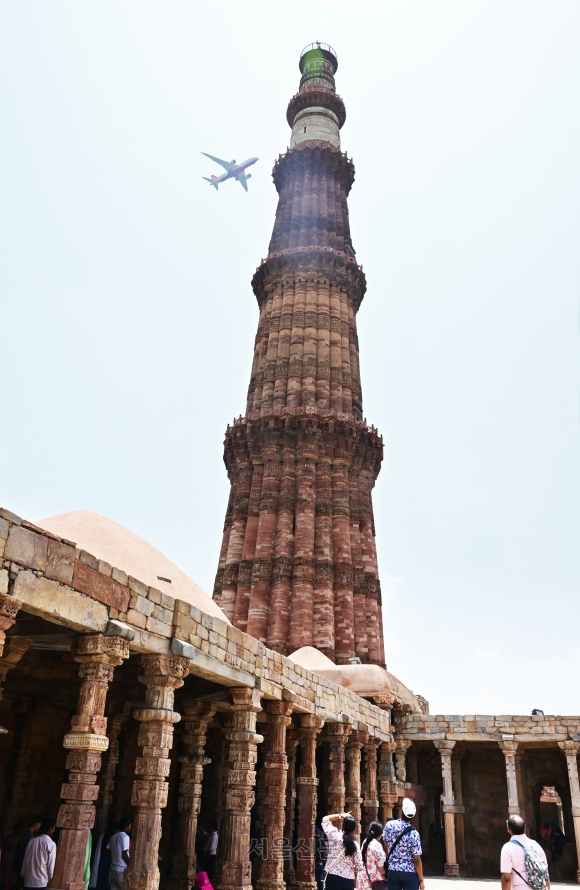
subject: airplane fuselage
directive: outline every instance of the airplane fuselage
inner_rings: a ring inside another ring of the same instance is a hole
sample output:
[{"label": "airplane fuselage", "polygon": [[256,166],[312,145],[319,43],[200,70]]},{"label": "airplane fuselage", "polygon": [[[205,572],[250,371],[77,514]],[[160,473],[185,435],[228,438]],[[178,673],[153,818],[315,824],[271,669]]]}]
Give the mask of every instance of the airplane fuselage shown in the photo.
[{"label": "airplane fuselage", "polygon": [[240,164],[236,164],[233,168],[220,176],[215,181],[219,183],[223,182],[230,178],[234,178],[245,171],[249,167],[256,163],[258,159],[257,157],[253,158],[250,158]]}]

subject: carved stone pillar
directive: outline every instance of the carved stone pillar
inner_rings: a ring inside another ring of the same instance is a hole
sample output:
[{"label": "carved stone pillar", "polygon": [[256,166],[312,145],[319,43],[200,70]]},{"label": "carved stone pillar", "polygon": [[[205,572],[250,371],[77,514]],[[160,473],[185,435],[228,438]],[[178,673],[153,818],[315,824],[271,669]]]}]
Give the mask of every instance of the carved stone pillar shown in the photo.
[{"label": "carved stone pillar", "polygon": [[[230,745],[229,734],[235,727],[235,715],[232,711],[222,715],[222,724],[221,728],[222,738],[218,775],[219,788],[218,793],[218,837],[223,839],[226,821],[226,809],[228,794],[228,780],[230,768],[229,763],[229,749]],[[224,857],[223,852],[223,844],[219,842],[213,882],[213,887],[219,887],[221,880],[221,876]]]},{"label": "carved stone pillar", "polygon": [[71,732],[64,737],[63,745],[69,751],[65,766],[69,770],[68,782],[62,785],[61,792],[62,803],[57,816],[57,826],[61,829],[52,886],[64,890],[86,890],[83,878],[88,832],[95,825],[95,804],[100,788],[94,783],[101,766],[101,753],[108,749],[107,720],[104,716],[108,687],[113,678],[114,667],[129,657],[129,644],[123,638],[98,634],[79,637],[76,647],[75,660],[81,664],[79,675],[82,680],[76,713],[71,722]]},{"label": "carved stone pillar", "polygon": [[571,802],[577,858],[577,883],[580,883],[580,786],[578,770],[578,751],[580,747],[580,742],[571,740],[558,743],[566,758],[569,780],[571,796]]},{"label": "carved stone pillar", "polygon": [[351,733],[346,746],[346,776],[345,811],[350,812],[357,822],[356,836],[360,839],[362,792],[361,783],[361,752],[369,733],[357,731]]},{"label": "carved stone pillar", "polygon": [[294,858],[292,852],[294,837],[297,793],[296,772],[296,764],[297,748],[300,742],[300,736],[293,728],[287,732],[287,749],[288,766],[284,838],[285,848],[284,876],[287,885],[293,885],[295,878]]},{"label": "carved stone pillar", "polygon": [[384,824],[392,817],[393,807],[397,800],[397,796],[395,776],[395,770],[393,762],[393,754],[396,749],[395,742],[382,742],[379,751],[378,773],[379,789],[381,805],[381,817]]},{"label": "carved stone pillar", "polygon": [[407,782],[406,771],[406,754],[412,743],[409,741],[399,739],[395,741],[395,752],[396,776],[399,781],[403,783]]},{"label": "carved stone pillar", "polygon": [[465,840],[465,833],[464,820],[465,808],[462,796],[461,758],[465,752],[464,748],[456,747],[452,759],[452,774],[454,798],[456,842],[456,850],[457,860],[461,870],[465,874],[466,863]]},{"label": "carved stone pillar", "polygon": [[368,829],[372,821],[378,820],[379,800],[379,796],[377,778],[377,749],[380,744],[380,740],[374,737],[368,737],[364,747],[366,781],[365,786],[363,804],[363,811],[364,815],[363,826],[363,830],[364,834],[368,833]]},{"label": "carved stone pillar", "polygon": [[97,808],[95,836],[99,837],[101,833],[105,831],[109,820],[109,812],[113,797],[116,770],[119,760],[119,739],[123,723],[127,720],[129,714],[130,706],[126,705],[122,713],[115,714],[111,719],[108,733],[109,743],[105,768],[102,774],[101,785],[102,798],[101,805]]},{"label": "carved stone pillar", "polygon": [[316,773],[316,753],[317,735],[325,725],[323,719],[312,715],[302,715],[300,719],[302,762],[297,780],[298,796],[298,839],[296,861],[296,879],[293,886],[297,890],[316,890],[315,869],[315,829],[317,805],[317,789],[319,782]]},{"label": "carved stone pillar", "polygon": [[265,760],[265,783],[266,787],[264,821],[264,857],[261,862],[260,878],[257,883],[258,890],[285,890],[284,871],[284,829],[288,762],[286,754],[286,731],[291,722],[292,704],[281,701],[269,701],[266,706],[268,723],[270,727],[270,745]]},{"label": "carved stone pillar", "polygon": [[168,756],[173,743],[174,724],[180,721],[180,715],[173,710],[175,689],[180,688],[189,672],[189,660],[183,657],[164,655],[142,655],[141,661],[144,674],[137,679],[146,686],[146,706],[134,712],[134,718],[141,722],[138,739],[143,755],[136,760],[136,777],[133,784],[132,803],[134,810],[131,857],[124,881],[125,890],[157,890],[159,883],[158,851],[161,834],[161,811],[167,805],[168,786],[165,780],[169,773],[171,763]]},{"label": "carved stone pillar", "polygon": [[249,851],[251,810],[254,803],[255,767],[257,756],[256,746],[263,741],[263,737],[256,733],[256,715],[260,708],[261,693],[256,688],[231,688],[235,718],[234,729],[228,734],[230,767],[227,778],[227,790],[225,810],[222,820],[222,836],[219,843],[223,846],[223,862],[219,890],[251,890],[251,866]]},{"label": "carved stone pillar", "polygon": [[443,785],[443,811],[446,852],[446,861],[444,870],[445,876],[459,877],[459,866],[457,861],[455,831],[455,822],[451,758],[456,742],[442,740],[433,742],[441,754]]},{"label": "carved stone pillar", "polygon": [[505,756],[508,797],[508,815],[519,815],[520,811],[518,794],[516,765],[515,760],[518,743],[512,740],[503,740],[498,743]]},{"label": "carved stone pillar", "polygon": [[212,761],[204,755],[208,725],[214,717],[218,703],[205,703],[187,700],[182,703],[184,726],[183,740],[184,753],[178,758],[181,764],[178,806],[179,815],[176,850],[173,861],[173,873],[168,885],[175,890],[188,890],[195,884],[196,866],[195,845],[198,817],[200,809],[204,766]]},{"label": "carved stone pillar", "polygon": [[14,625],[18,611],[20,610],[22,603],[14,597],[6,593],[0,593],[0,657],[3,657],[3,651],[6,638],[6,631]]},{"label": "carved stone pillar", "polygon": [[351,731],[351,725],[342,723],[327,723],[325,732],[329,747],[329,761],[331,778],[328,793],[328,809],[330,814],[345,812],[345,780],[344,776],[345,766],[345,746]]}]

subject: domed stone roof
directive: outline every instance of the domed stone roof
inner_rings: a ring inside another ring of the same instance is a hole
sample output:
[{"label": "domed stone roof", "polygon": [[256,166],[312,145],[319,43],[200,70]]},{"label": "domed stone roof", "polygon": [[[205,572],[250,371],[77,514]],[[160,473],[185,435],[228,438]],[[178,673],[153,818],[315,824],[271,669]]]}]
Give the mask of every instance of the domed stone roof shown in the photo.
[{"label": "domed stone roof", "polygon": [[423,709],[417,696],[392,674],[380,666],[372,664],[359,664],[337,665],[315,647],[307,646],[297,650],[288,657],[295,663],[348,689],[362,697],[371,699],[389,706],[402,706],[414,713],[423,713]]},{"label": "domed stone roof", "polygon": [[58,536],[75,542],[78,547],[122,570],[145,584],[156,588],[176,599],[180,599],[211,615],[216,616],[230,623],[220,608],[204,590],[162,553],[138,535],[107,517],[89,510],[78,510],[38,520],[35,524]]}]

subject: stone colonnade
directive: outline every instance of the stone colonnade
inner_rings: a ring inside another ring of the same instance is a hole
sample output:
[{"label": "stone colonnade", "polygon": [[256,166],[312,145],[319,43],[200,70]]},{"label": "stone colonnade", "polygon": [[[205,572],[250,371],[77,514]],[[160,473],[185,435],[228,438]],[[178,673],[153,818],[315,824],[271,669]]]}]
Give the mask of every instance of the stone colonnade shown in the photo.
[{"label": "stone colonnade", "polygon": [[[251,819],[255,798],[257,752],[265,737],[256,731],[259,711],[267,725],[267,741],[260,801],[260,856],[257,866],[256,890],[285,890],[289,869],[296,890],[315,890],[315,830],[318,803],[317,744],[325,744],[331,774],[324,804],[333,812],[350,809],[359,820],[364,812],[364,829],[378,815],[384,775],[391,777],[393,743],[380,741],[364,724],[326,722],[322,717],[300,711],[293,702],[266,699],[257,687],[233,687],[228,689],[230,711],[222,710],[223,756],[220,793],[219,862],[214,886],[220,890],[252,890]],[[137,678],[146,688],[144,705],[133,709],[133,717],[140,723],[131,801],[134,808],[131,857],[125,877],[127,890],[155,890],[159,885],[159,847],[163,809],[167,807],[174,725],[183,719],[177,791],[177,828],[168,886],[172,890],[190,890],[195,884],[196,865],[195,840],[201,802],[204,767],[211,762],[205,753],[208,730],[217,713],[218,703],[183,699],[179,714],[174,708],[174,695],[190,672],[190,660],[180,655],[141,655],[142,674]],[[62,801],[57,821],[61,831],[52,886],[61,890],[87,890],[83,880],[88,833],[94,826],[104,831],[113,798],[122,724],[129,718],[130,704],[112,717],[107,735],[106,697],[116,667],[129,657],[129,642],[118,635],[89,634],[79,638],[73,655],[80,665],[81,684],[76,712],[64,741],[68,777],[60,792]],[[99,771],[102,786],[101,805],[96,811]],[[296,854],[295,866],[287,861],[289,846]],[[364,786],[361,781],[361,761],[366,764]],[[101,772],[101,753],[109,752]],[[300,751],[300,767],[296,771],[296,753]]]},{"label": "stone colonnade", "polygon": [[[442,810],[445,839],[445,859],[444,874],[449,877],[459,877],[467,866],[465,844],[465,813],[461,769],[461,759],[467,749],[454,740],[438,739],[432,742],[440,753],[443,790],[442,801]],[[524,790],[522,774],[523,753],[520,743],[512,738],[504,738],[497,742],[505,758],[506,779],[508,802],[508,815],[520,815],[525,819]],[[407,777],[407,756],[413,742],[403,739],[398,739],[393,743],[380,744],[384,760],[381,794],[383,822],[392,815],[392,805],[396,802],[395,786],[390,778],[393,771],[389,759],[394,754],[396,765],[396,775],[399,782],[405,782]],[[556,743],[565,755],[570,788],[571,804],[578,868],[576,878],[580,884],[580,783],[578,769],[578,755],[580,748],[580,741],[567,740]]]}]

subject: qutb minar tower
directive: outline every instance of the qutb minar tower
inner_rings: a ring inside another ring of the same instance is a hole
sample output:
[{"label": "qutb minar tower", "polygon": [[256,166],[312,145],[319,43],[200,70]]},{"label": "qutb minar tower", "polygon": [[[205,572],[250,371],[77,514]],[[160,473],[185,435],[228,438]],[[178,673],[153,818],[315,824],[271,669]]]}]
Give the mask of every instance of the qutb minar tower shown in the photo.
[{"label": "qutb minar tower", "polygon": [[347,200],[354,178],[354,165],[340,149],[340,130],[346,118],[344,103],[335,91],[336,53],[326,44],[313,44],[302,51],[300,91],[290,100],[286,118],[292,129],[290,149],[276,161],[272,176],[280,197],[268,253],[251,280],[260,313],[245,415],[227,429],[224,457],[231,486],[214,597],[234,625],[286,656],[304,646],[314,646],[338,664],[358,656],[363,663],[384,664],[381,605],[371,493],[383,458],[382,438],[363,418],[356,316],[367,286],[352,245]]}]

